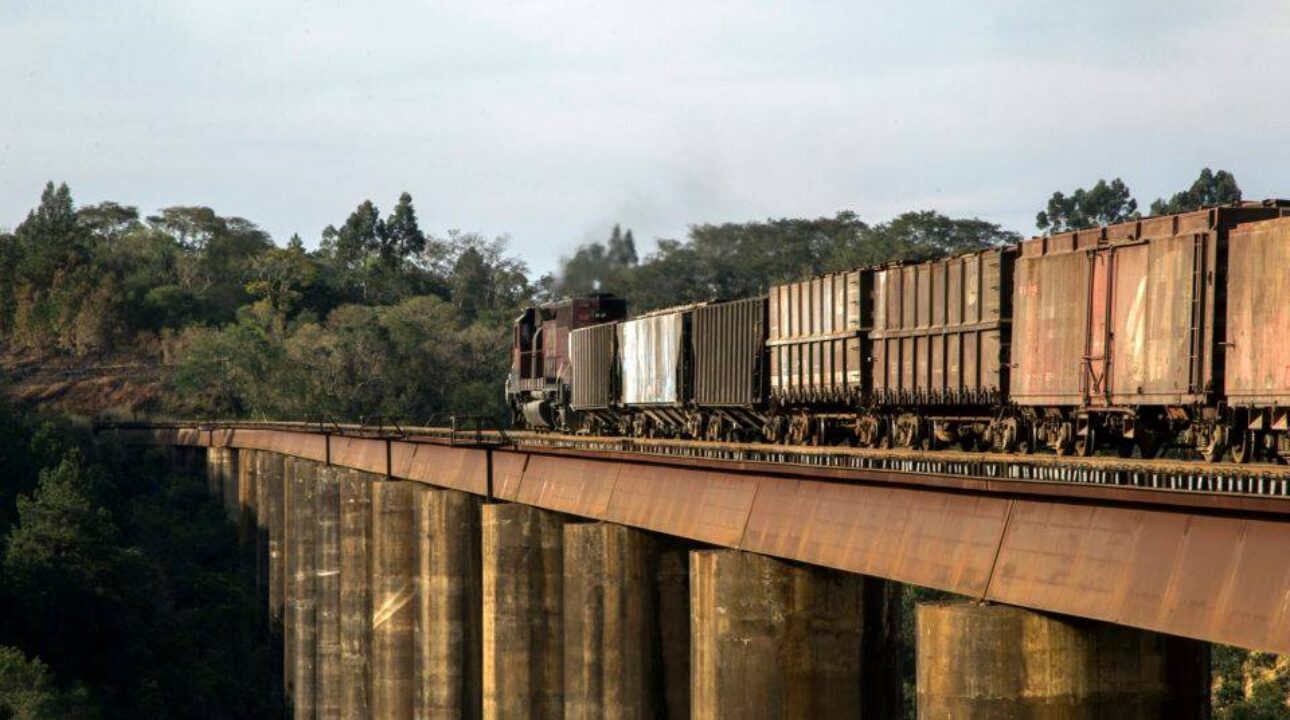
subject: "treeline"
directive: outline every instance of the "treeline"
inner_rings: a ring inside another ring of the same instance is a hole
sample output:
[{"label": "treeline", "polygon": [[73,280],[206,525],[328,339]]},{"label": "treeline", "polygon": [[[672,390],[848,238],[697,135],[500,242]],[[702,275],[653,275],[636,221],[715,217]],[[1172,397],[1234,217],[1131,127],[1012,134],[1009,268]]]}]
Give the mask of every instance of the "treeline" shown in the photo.
[{"label": "treeline", "polygon": [[585,245],[564,261],[556,287],[557,294],[566,295],[600,290],[630,297],[633,311],[703,300],[751,297],[766,292],[768,286],[829,271],[898,260],[922,260],[1017,240],[1019,235],[978,219],[953,219],[932,211],[905,213],[891,221],[871,226],[849,211],[818,219],[782,219],[760,222],[695,225],[684,241],[660,240],[656,252],[639,260],[632,233],[615,227],[607,241]]},{"label": "treeline", "polygon": [[238,554],[236,530],[196,476],[173,475],[159,450],[142,457],[96,441],[87,431],[57,420],[31,421],[6,405],[0,407],[0,573],[0,717],[21,719],[200,718],[271,717],[282,714],[274,679],[279,664],[252,579],[253,565]]},{"label": "treeline", "polygon": [[[1020,240],[1021,235],[980,219],[951,218],[934,211],[906,212],[887,222],[871,225],[849,211],[828,218],[771,220],[760,222],[693,225],[686,240],[660,240],[655,252],[641,259],[632,232],[615,226],[607,240],[586,244],[564,260],[554,288],[559,296],[598,290],[629,296],[634,310],[645,310],[701,300],[748,297],[763,293],[771,285],[830,271],[901,260],[925,260]],[[1142,216],[1128,186],[1118,178],[1066,193],[1055,192],[1035,221],[1041,231],[1051,232],[1126,221]],[[1189,188],[1151,203],[1150,214],[1170,214],[1239,201],[1243,195],[1232,173],[1205,168]]]},{"label": "treeline", "polygon": [[[502,415],[500,386],[508,368],[509,323],[524,303],[595,290],[625,295],[636,312],[687,302],[756,296],[773,284],[834,270],[898,260],[928,259],[1017,240],[1020,235],[976,218],[952,218],[933,211],[909,212],[874,225],[847,211],[830,217],[693,225],[682,239],[660,239],[650,253],[641,254],[632,231],[616,227],[605,241],[586,244],[562,261],[556,275],[534,278],[524,263],[507,252],[506,239],[456,232],[438,238],[423,231],[411,196],[401,195],[387,215],[371,201],[363,201],[342,221],[323,230],[313,251],[297,235],[281,248],[247,218],[222,216],[206,206],[176,206],[145,216],[134,207],[111,202],[77,207],[67,186],[49,184],[29,216],[10,233],[0,234],[0,341],[8,358],[72,357],[86,363],[125,356],[171,368],[162,394],[129,409],[138,414],[270,418],[321,415],[347,419],[379,414],[415,422],[446,413]],[[1053,195],[1036,223],[1049,231],[1136,217],[1138,204],[1121,180]],[[1230,172],[1205,170],[1189,188],[1152,204],[1152,212],[1175,212],[1240,199],[1240,189]]]},{"label": "treeline", "polygon": [[281,248],[248,219],[221,216],[208,207],[170,207],[144,218],[136,208],[110,202],[77,208],[66,185],[49,184],[38,205],[12,233],[0,235],[0,339],[10,357],[74,356],[88,362],[124,355],[173,367],[162,402],[134,409],[139,412],[232,417],[296,417],[317,413],[347,418],[376,414],[422,419],[439,412],[496,406],[496,386],[505,375],[507,327],[517,307],[548,292],[540,283],[531,283],[525,265],[506,253],[505,241],[462,232],[435,239],[420,229],[411,196],[403,194],[387,217],[365,201],[341,224],[324,229],[318,250],[308,251],[298,235]]}]

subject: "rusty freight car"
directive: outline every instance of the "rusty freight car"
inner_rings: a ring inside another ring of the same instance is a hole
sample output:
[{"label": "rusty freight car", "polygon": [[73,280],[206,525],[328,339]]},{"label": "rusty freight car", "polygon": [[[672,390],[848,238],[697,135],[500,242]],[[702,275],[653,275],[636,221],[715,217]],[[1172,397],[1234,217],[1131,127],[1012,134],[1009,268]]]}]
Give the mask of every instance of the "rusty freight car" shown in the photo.
[{"label": "rusty freight car", "polygon": [[1229,232],[1243,224],[1277,217],[1281,211],[1276,202],[1222,207],[1025,240],[1016,269],[1014,298],[1015,308],[1011,398],[1033,430],[1034,441],[1063,453],[1090,454],[1104,444],[1128,455],[1137,445],[1144,456],[1153,455],[1164,442],[1194,446],[1206,459],[1216,459],[1225,452],[1227,439],[1222,403],[1227,322],[1226,301]]},{"label": "rusty freight car", "polygon": [[998,409],[1007,396],[1013,267],[1017,251],[1014,246],[1002,246],[942,260],[913,264],[894,264],[873,272],[873,327],[869,334],[872,345],[872,413],[861,416],[859,442],[870,445],[886,423],[892,444],[904,447],[956,443],[970,448],[986,442],[1002,451],[1014,443],[1018,433],[1015,421],[1000,417]]},{"label": "rusty freight car", "polygon": [[1228,248],[1227,294],[1227,337],[1224,368],[1225,391],[1232,418],[1228,441],[1235,461],[1247,462],[1260,452],[1276,458],[1290,458],[1290,285],[1286,273],[1290,266],[1290,217],[1239,226],[1230,233]]},{"label": "rusty freight car", "polygon": [[796,443],[819,440],[845,426],[849,429],[855,422],[855,410],[867,400],[870,376],[866,370],[869,353],[867,333],[872,316],[872,270],[856,270],[826,274],[806,280],[771,287],[768,300],[769,329],[767,342],[770,367],[770,417],[767,435],[772,442],[784,439]]}]

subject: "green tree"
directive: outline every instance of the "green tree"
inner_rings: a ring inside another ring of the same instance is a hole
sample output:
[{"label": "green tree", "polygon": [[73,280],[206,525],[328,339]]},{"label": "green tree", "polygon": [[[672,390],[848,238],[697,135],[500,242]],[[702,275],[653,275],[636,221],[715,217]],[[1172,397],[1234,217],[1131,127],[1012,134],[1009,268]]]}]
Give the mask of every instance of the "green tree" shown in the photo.
[{"label": "green tree", "polygon": [[200,250],[219,234],[227,229],[227,223],[210,208],[203,206],[173,206],[162,209],[157,214],[146,218],[151,226],[175,238],[185,249]]},{"label": "green tree", "polygon": [[1046,210],[1039,212],[1036,219],[1038,229],[1050,232],[1062,232],[1087,227],[1113,224],[1130,220],[1138,216],[1137,203],[1127,186],[1119,177],[1109,182],[1101,179],[1089,189],[1078,188],[1068,196],[1056,191],[1048,201]]},{"label": "green tree", "polygon": [[386,232],[382,246],[382,260],[390,265],[398,265],[409,258],[420,255],[426,248],[426,238],[419,227],[411,195],[405,191],[400,196],[393,213],[385,223]]},{"label": "green tree", "polygon": [[249,294],[266,302],[278,321],[280,330],[288,317],[292,314],[303,297],[303,291],[311,285],[317,270],[301,244],[294,243],[286,249],[273,248],[252,258],[250,272],[251,279],[246,288]]},{"label": "green tree", "polygon": [[388,232],[378,210],[370,200],[365,200],[347,219],[343,226],[335,232],[334,249],[336,259],[344,267],[353,268],[358,266],[379,249],[384,244]]},{"label": "green tree", "polygon": [[1006,243],[1016,242],[1021,239],[1017,233],[1005,230],[1000,225],[977,219],[955,219],[934,211],[917,211],[904,213],[889,221],[861,231],[856,242],[844,243],[835,249],[824,267],[834,270],[878,264],[898,260],[925,260],[979,250]]},{"label": "green tree", "polygon": [[110,253],[114,251],[118,243],[126,234],[139,230],[142,226],[138,209],[131,206],[124,206],[114,202],[108,201],[95,205],[81,207],[75,211],[78,221],[94,240],[96,249],[101,253]]},{"label": "green tree", "polygon": [[1196,181],[1186,190],[1174,194],[1167,200],[1160,198],[1152,202],[1150,209],[1151,215],[1164,215],[1188,212],[1203,208],[1236,203],[1242,199],[1242,192],[1233,174],[1225,170],[1220,170],[1216,173],[1207,167],[1202,170]]},{"label": "green tree", "polygon": [[183,334],[180,359],[169,379],[169,384],[179,407],[207,416],[226,417],[265,416],[273,407],[275,393],[259,392],[270,388],[265,381],[274,377],[273,371],[280,359],[281,348],[264,324],[245,314],[239,321],[221,330],[202,327],[188,327]]},{"label": "green tree", "polygon": [[65,691],[57,686],[48,667],[37,658],[28,659],[20,649],[9,647],[0,647],[0,718],[16,720],[87,720],[98,716],[82,688]]},{"label": "green tree", "polygon": [[490,303],[490,273],[482,253],[476,248],[468,247],[458,256],[453,268],[450,280],[450,284],[453,302],[457,309],[459,317],[465,322],[472,322]]},{"label": "green tree", "polygon": [[87,233],[78,221],[70,191],[65,183],[56,186],[51,182],[44,187],[39,204],[14,231],[18,248],[20,273],[23,278],[37,287],[47,285],[58,270],[76,266],[88,259]]}]

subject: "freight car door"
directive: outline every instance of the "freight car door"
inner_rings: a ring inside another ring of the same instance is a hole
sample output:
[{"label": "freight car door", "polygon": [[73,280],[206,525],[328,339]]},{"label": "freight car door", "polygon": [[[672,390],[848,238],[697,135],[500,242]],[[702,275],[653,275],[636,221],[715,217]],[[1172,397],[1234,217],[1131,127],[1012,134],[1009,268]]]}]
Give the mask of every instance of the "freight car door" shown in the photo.
[{"label": "freight car door", "polygon": [[1108,336],[1111,305],[1111,280],[1114,255],[1109,248],[1091,250],[1088,256],[1090,264],[1089,281],[1089,309],[1083,372],[1081,387],[1085,403],[1089,405],[1105,405],[1109,389],[1107,372],[1111,362],[1110,356],[1111,344]]}]

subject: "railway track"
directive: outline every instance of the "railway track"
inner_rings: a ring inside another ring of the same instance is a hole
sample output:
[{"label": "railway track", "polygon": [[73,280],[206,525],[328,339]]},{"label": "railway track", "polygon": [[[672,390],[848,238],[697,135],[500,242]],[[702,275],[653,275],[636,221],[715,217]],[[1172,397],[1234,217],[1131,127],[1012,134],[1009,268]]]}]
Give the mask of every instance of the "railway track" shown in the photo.
[{"label": "railway track", "polygon": [[1076,457],[1045,454],[1014,455],[947,450],[930,452],[909,450],[795,446],[593,436],[409,426],[260,421],[256,422],[212,422],[100,423],[99,428],[177,429],[194,428],[204,431],[247,429],[292,430],[352,437],[373,437],[464,446],[512,447],[521,450],[646,457],[672,462],[689,458],[707,465],[748,464],[781,466],[798,474],[811,467],[834,476],[851,471],[973,480],[1026,482],[1112,488],[1132,488],[1177,493],[1276,499],[1290,498],[1290,466],[1267,464],[1205,463],[1174,458],[1148,460],[1108,456]]}]

